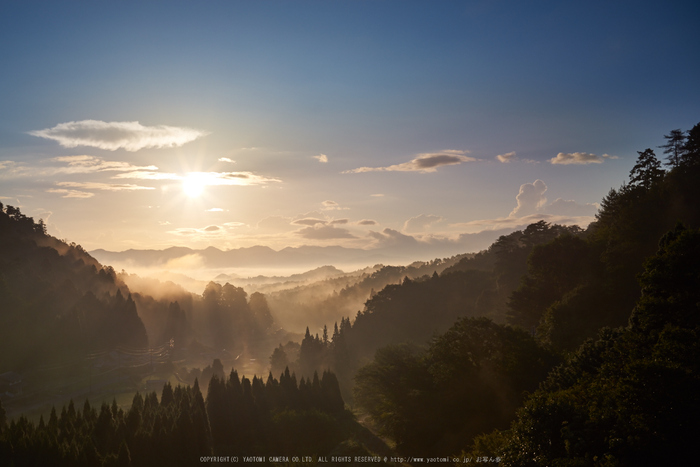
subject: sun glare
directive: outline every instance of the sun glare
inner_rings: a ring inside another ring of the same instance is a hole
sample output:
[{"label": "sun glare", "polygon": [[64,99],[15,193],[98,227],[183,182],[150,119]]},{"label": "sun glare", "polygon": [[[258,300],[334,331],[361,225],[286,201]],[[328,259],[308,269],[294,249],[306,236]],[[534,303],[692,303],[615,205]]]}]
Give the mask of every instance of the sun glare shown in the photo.
[{"label": "sun glare", "polygon": [[207,184],[206,178],[204,174],[198,173],[189,173],[184,179],[182,183],[182,187],[184,192],[188,197],[193,198],[199,197],[203,193],[204,189]]}]

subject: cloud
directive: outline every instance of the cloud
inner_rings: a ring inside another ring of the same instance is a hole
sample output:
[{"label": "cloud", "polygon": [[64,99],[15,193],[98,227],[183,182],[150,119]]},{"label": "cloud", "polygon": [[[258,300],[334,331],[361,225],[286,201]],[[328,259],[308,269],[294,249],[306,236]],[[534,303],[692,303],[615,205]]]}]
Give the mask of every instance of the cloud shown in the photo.
[{"label": "cloud", "polygon": [[517,202],[517,205],[509,215],[511,217],[520,217],[535,213],[545,204],[547,200],[543,195],[547,190],[547,186],[543,181],[538,179],[533,183],[528,183],[521,185],[520,190],[516,198]]},{"label": "cloud", "polygon": [[179,236],[187,237],[191,238],[195,237],[204,238],[216,238],[221,237],[227,234],[226,229],[223,227],[216,225],[209,225],[203,228],[177,228],[171,231],[168,231],[167,233]]},{"label": "cloud", "polygon": [[225,157],[222,157],[217,160],[220,162],[226,162],[231,163],[235,163],[237,162],[229,158]]},{"label": "cloud", "polygon": [[357,222],[357,225],[377,225],[377,222],[373,220],[369,219],[364,219]]},{"label": "cloud", "polygon": [[94,196],[94,193],[81,191],[77,190],[59,189],[55,189],[48,189],[45,191],[52,193],[62,194],[64,198],[90,198]]},{"label": "cloud", "polygon": [[57,141],[61,146],[71,148],[79,146],[88,146],[108,150],[124,149],[128,151],[137,151],[141,149],[148,148],[179,147],[208,134],[207,132],[189,128],[160,125],[156,126],[143,126],[138,121],[126,122],[107,122],[96,120],[84,120],[61,123],[51,128],[29,132],[30,135]]},{"label": "cloud", "polygon": [[376,240],[375,248],[395,248],[404,247],[413,248],[418,245],[418,240],[414,237],[386,227],[381,233],[379,232],[370,231],[368,235],[372,238]]},{"label": "cloud", "polygon": [[347,219],[337,219],[330,222],[331,225],[343,225],[348,223],[350,221]]},{"label": "cloud", "polygon": [[136,166],[127,162],[119,161],[107,161],[98,157],[87,155],[76,155],[74,156],[62,156],[49,159],[52,161],[68,163],[68,167],[64,167],[56,170],[57,173],[91,173],[109,171],[117,171],[126,172],[146,170],[151,171],[159,169],[155,166]]},{"label": "cloud", "polygon": [[265,177],[249,172],[194,172],[188,174],[187,177],[196,176],[201,176],[207,185],[235,185],[239,186],[262,185],[272,182],[282,182],[278,179]]},{"label": "cloud", "polygon": [[110,178],[117,179],[130,179],[153,180],[180,180],[184,178],[176,174],[170,173],[161,172],[145,171],[134,171],[132,172],[128,172],[122,173],[115,175]]},{"label": "cloud", "polygon": [[295,233],[300,236],[307,239],[322,240],[352,238],[358,238],[351,234],[347,229],[335,227],[331,225],[315,225],[296,231]]},{"label": "cloud", "polygon": [[327,221],[316,218],[301,218],[303,219],[298,219],[293,221],[292,224],[297,225],[301,225],[314,226],[318,224],[323,224],[323,225],[327,224]]},{"label": "cloud", "polygon": [[312,156],[312,157],[316,159],[320,162],[322,163],[326,163],[328,162],[328,158],[327,155],[323,154],[318,154],[320,155]]},{"label": "cloud", "polygon": [[224,223],[224,227],[225,226],[229,228],[236,228],[241,227],[247,225],[241,222],[237,222],[233,221],[235,222],[230,222]]},{"label": "cloud", "polygon": [[90,190],[117,191],[125,191],[148,190],[154,190],[154,187],[148,187],[130,184],[110,184],[95,182],[57,182],[55,185],[65,187],[80,188]]},{"label": "cloud", "polygon": [[608,159],[617,159],[617,156],[611,156],[607,154],[600,156],[593,154],[581,152],[577,152],[573,153],[558,153],[556,157],[549,159],[550,164],[569,165],[576,165],[599,164]]},{"label": "cloud", "polygon": [[430,226],[435,223],[442,221],[443,219],[442,217],[433,215],[420,214],[419,216],[413,217],[407,220],[404,225],[403,231],[408,232],[421,232],[425,230]]},{"label": "cloud", "polygon": [[599,205],[591,203],[580,204],[573,200],[566,200],[559,198],[552,203],[544,207],[544,211],[549,214],[568,216],[594,216],[598,210]]},{"label": "cloud", "polygon": [[322,202],[323,208],[321,208],[325,211],[332,210],[347,210],[350,208],[342,207],[336,202],[331,200],[326,200]]},{"label": "cloud", "polygon": [[404,163],[385,167],[364,167],[342,172],[345,173],[359,173],[377,171],[403,171],[427,173],[436,171],[438,167],[449,165],[454,165],[477,160],[471,157],[465,156],[468,151],[454,150],[445,150],[440,152],[430,153],[422,153],[412,160]]},{"label": "cloud", "polygon": [[211,208],[209,209],[208,209],[204,212],[221,212],[225,211],[221,208]]},{"label": "cloud", "polygon": [[[14,178],[27,176],[44,177],[66,174],[93,174],[105,172],[123,172],[112,178],[156,178],[157,171],[158,167],[152,165],[146,166],[139,166],[123,161],[107,161],[99,157],[87,155],[73,155],[56,157],[35,163],[30,166],[12,161],[6,161],[0,162],[0,178],[10,177]],[[47,166],[47,163],[61,163],[58,167],[54,165]]]},{"label": "cloud", "polygon": [[139,171],[118,174],[112,177],[115,179],[136,179],[159,180],[195,180],[198,184],[206,186],[240,186],[263,185],[272,182],[281,182],[281,180],[262,176],[249,172],[190,172],[185,175],[180,175],[172,173]]},{"label": "cloud", "polygon": [[0,178],[5,179],[11,179],[28,175],[32,175],[32,170],[24,165],[13,161],[5,160],[7,161],[0,161]]},{"label": "cloud", "polygon": [[516,152],[510,152],[508,153],[496,156],[496,158],[502,163],[508,163],[515,159],[516,157]]},{"label": "cloud", "polygon": [[372,194],[369,196],[376,197],[382,197],[386,195],[379,193],[377,194]]}]

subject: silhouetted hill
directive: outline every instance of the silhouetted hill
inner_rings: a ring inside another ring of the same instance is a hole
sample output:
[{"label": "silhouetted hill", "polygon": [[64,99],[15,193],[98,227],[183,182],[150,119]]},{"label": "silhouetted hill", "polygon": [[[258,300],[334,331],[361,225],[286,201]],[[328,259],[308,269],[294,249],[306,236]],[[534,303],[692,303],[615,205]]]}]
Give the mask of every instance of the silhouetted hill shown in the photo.
[{"label": "silhouetted hill", "polygon": [[70,244],[47,235],[42,221],[35,223],[32,218],[24,216],[19,209],[0,204],[0,337],[0,369],[17,369],[40,362],[45,365],[47,361],[67,354],[118,345],[145,346],[147,342],[145,329],[139,317],[127,286],[117,279],[112,268],[102,266],[78,245]]}]

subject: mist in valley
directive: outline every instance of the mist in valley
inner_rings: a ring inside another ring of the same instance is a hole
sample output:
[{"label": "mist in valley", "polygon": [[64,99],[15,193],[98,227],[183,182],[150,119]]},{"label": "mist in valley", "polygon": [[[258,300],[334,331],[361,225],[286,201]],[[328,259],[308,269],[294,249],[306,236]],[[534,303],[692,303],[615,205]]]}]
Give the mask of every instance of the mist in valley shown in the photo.
[{"label": "mist in valley", "polygon": [[0,466],[169,467],[215,463],[296,466],[379,464],[393,466],[496,464],[509,467],[683,465],[695,455],[700,386],[700,158],[699,89],[700,6],[687,2],[585,2],[386,1],[378,2],[66,2],[4,2],[0,8],[0,310]]}]

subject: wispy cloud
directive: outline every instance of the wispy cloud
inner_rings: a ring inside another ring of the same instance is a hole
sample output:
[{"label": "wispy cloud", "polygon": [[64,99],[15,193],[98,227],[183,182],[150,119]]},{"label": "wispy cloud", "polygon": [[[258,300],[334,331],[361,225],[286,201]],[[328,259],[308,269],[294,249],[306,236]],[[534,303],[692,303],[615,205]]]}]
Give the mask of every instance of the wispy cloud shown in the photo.
[{"label": "wispy cloud", "polygon": [[222,157],[217,160],[220,162],[226,162],[231,163],[235,163],[237,162],[229,158],[225,157]]},{"label": "wispy cloud", "polygon": [[138,121],[126,122],[107,122],[96,120],[83,120],[61,123],[51,128],[29,132],[31,135],[56,141],[62,146],[71,148],[79,146],[86,146],[109,150],[124,149],[128,151],[137,151],[141,149],[148,148],[178,147],[209,134],[203,131],[184,127],[176,127],[163,125],[151,126],[141,125]]},{"label": "wispy cloud", "polygon": [[70,182],[57,182],[56,185],[63,187],[79,188],[89,190],[116,191],[128,191],[149,190],[153,190],[156,188],[130,184],[111,184],[96,182]]},{"label": "wispy cloud", "polygon": [[477,160],[473,158],[465,155],[469,151],[457,150],[445,150],[433,153],[422,153],[412,160],[404,163],[385,167],[362,167],[355,169],[342,172],[345,173],[360,173],[378,171],[391,171],[420,172],[424,173],[435,172],[439,167],[449,165],[456,165],[465,162],[471,162]]},{"label": "wispy cloud", "polygon": [[322,202],[323,207],[322,209],[323,211],[336,210],[347,210],[350,208],[340,206],[337,202],[330,200],[326,200]]},{"label": "wispy cloud", "polygon": [[74,156],[64,156],[52,158],[51,161],[67,163],[69,167],[63,167],[56,170],[59,173],[89,173],[109,171],[118,171],[122,172],[146,170],[158,170],[157,166],[136,166],[124,161],[107,161],[98,157],[87,155],[76,155]]},{"label": "wispy cloud", "polygon": [[206,212],[221,212],[225,211],[221,208],[209,208],[211,209],[207,209]]},{"label": "wispy cloud", "polygon": [[181,176],[173,173],[161,172],[149,171],[135,170],[137,171],[126,172],[115,175],[110,178],[117,179],[130,179],[153,180],[181,180],[184,178]]},{"label": "wispy cloud", "polygon": [[62,156],[36,162],[31,165],[12,161],[6,161],[0,162],[0,177],[7,176],[15,177],[46,176],[52,176],[64,174],[90,174],[106,172],[129,172],[155,171],[159,168],[153,165],[145,166],[139,166],[123,161],[108,161],[98,157],[87,155],[74,155],[72,156]]},{"label": "wispy cloud", "polygon": [[364,219],[357,222],[357,225],[362,225],[366,226],[373,225],[377,225],[377,222],[373,220],[369,219]]},{"label": "wispy cloud", "polygon": [[61,194],[63,198],[90,198],[94,196],[94,193],[76,190],[60,189],[56,189],[53,188],[45,190],[50,193],[54,193]]},{"label": "wispy cloud", "polygon": [[179,236],[188,237],[203,237],[207,238],[216,237],[220,237],[226,234],[226,230],[224,227],[217,225],[211,225],[201,228],[177,228],[173,230],[167,232],[167,233]]},{"label": "wispy cloud", "polygon": [[516,157],[516,152],[510,152],[505,154],[499,155],[497,155],[496,158],[498,160],[502,163],[508,163],[515,159]]},{"label": "wispy cloud", "polygon": [[617,156],[611,156],[607,154],[603,154],[601,157],[594,154],[582,152],[575,152],[573,153],[558,153],[556,157],[549,159],[550,164],[567,165],[576,165],[599,164],[608,159],[617,159]]},{"label": "wispy cloud", "polygon": [[255,174],[251,172],[191,172],[185,175],[181,175],[172,173],[145,171],[135,171],[133,172],[127,172],[115,175],[113,179],[133,179],[156,180],[192,180],[196,179],[197,183],[208,186],[217,186],[234,185],[238,186],[261,185],[273,182],[281,182],[280,179],[266,177]]},{"label": "wispy cloud", "polygon": [[31,175],[32,173],[32,169],[20,163],[13,161],[6,160],[8,161],[0,161],[0,179],[9,179]]},{"label": "wispy cloud", "polygon": [[328,158],[327,155],[323,154],[318,154],[320,155],[312,156],[312,157],[316,159],[320,162],[322,163],[326,163],[328,162]]}]

